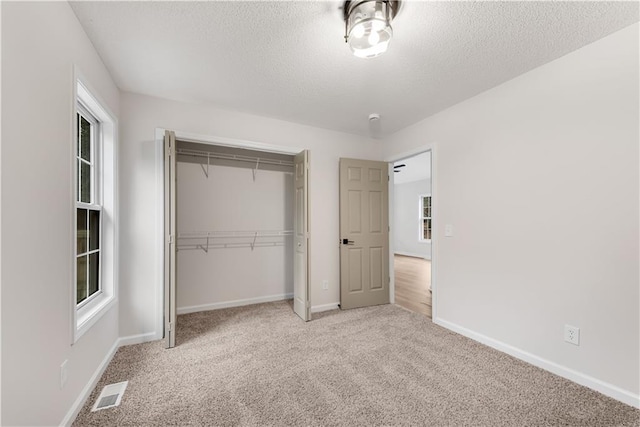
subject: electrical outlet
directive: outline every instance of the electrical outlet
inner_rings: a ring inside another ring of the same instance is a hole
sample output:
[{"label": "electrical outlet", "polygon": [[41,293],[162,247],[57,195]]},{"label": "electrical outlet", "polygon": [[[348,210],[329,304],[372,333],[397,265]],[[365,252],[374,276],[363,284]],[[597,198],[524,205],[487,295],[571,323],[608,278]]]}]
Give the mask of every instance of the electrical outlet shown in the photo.
[{"label": "electrical outlet", "polygon": [[68,360],[66,360],[61,364],[60,369],[60,388],[62,389],[65,385],[67,381],[68,377],[68,370],[67,366],[68,364]]},{"label": "electrical outlet", "polygon": [[324,290],[328,290],[328,280],[323,280],[322,283],[322,289]]},{"label": "electrical outlet", "polygon": [[580,335],[580,328],[569,325],[565,325],[564,330],[564,340],[567,342],[578,346],[579,345]]}]

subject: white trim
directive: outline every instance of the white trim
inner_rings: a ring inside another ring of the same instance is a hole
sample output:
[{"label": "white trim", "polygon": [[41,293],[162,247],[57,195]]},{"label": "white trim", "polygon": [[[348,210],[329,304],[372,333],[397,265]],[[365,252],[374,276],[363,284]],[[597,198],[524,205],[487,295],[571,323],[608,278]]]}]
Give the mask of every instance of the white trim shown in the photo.
[{"label": "white trim", "polygon": [[[107,201],[104,179],[100,181],[99,194],[102,211],[100,222],[100,249],[101,289],[103,293],[88,304],[87,303],[79,313],[76,302],[76,238],[71,240],[72,262],[71,305],[73,309],[71,317],[71,345],[75,344],[86,331],[117,303],[118,299],[118,229],[119,220],[118,201],[118,141],[119,123],[117,118],[90,84],[77,66],[73,64],[72,71],[72,126],[71,151],[74,162],[71,173],[72,177],[71,183],[74,202],[72,220],[72,229],[75,235],[77,221],[76,214],[77,191],[76,187],[77,165],[76,157],[77,107],[79,103],[100,123],[99,141],[95,141],[99,147],[93,151],[98,152],[102,174],[108,170],[111,175],[110,196]],[[104,224],[104,215],[111,209],[111,228],[106,232]],[[109,273],[111,281],[104,282],[105,268],[110,263]],[[110,257],[106,265],[103,255],[105,251],[110,252]],[[105,148],[106,144],[110,144],[110,156],[105,156]],[[110,162],[111,167],[107,168],[105,162]],[[110,240],[112,245],[104,244]]]},{"label": "white trim", "polygon": [[81,410],[95,388],[98,382],[120,347],[130,345],[143,343],[157,340],[154,332],[118,338],[110,349],[73,404],[61,422],[59,426],[71,426],[71,425]]},{"label": "white trim", "polygon": [[294,298],[291,292],[290,294],[280,294],[261,297],[237,300],[228,301],[195,306],[179,307],[177,309],[177,315],[197,312],[214,310],[226,308],[237,307],[255,304],[278,301],[285,300]]},{"label": "white trim", "polygon": [[116,352],[119,347],[119,339],[117,339],[83,389],[61,422],[59,426],[71,426],[71,425],[79,413],[111,361]]},{"label": "white trim", "polygon": [[640,396],[598,379],[574,370],[502,342],[440,318],[434,317],[434,323],[507,354],[576,383],[587,387],[600,393],[629,405],[640,408]]},{"label": "white trim", "polygon": [[149,333],[141,334],[128,336],[124,337],[120,337],[118,340],[118,346],[121,347],[131,345],[144,343],[158,340],[154,331]]},{"label": "white trim", "polygon": [[[393,163],[428,151],[431,153],[430,159],[431,165],[431,182],[432,214],[431,218],[432,222],[431,257],[431,280],[432,302],[432,318],[436,320],[438,311],[437,284],[437,244],[439,236],[437,227],[438,223],[437,174],[437,153],[436,142],[426,144],[401,153],[387,156],[384,161],[389,162],[389,169],[392,170]],[[395,249],[393,240],[394,234],[394,230],[392,226],[389,235],[389,269],[390,283],[389,287],[390,297],[390,302],[395,304],[395,276],[393,270],[394,257]],[[390,221],[393,219],[394,211],[392,196],[395,198],[393,173],[390,172],[389,187],[390,200],[389,205],[389,215]]]},{"label": "white trim", "polygon": [[[247,140],[236,139],[217,136],[210,136],[175,130],[176,140],[222,146],[249,149],[282,154],[298,154],[305,149],[299,148],[269,144]],[[164,129],[162,129],[163,133],[164,136]]]},{"label": "white trim", "polygon": [[156,197],[157,205],[155,210],[156,214],[156,237],[155,242],[156,254],[155,283],[160,284],[156,289],[156,303],[155,316],[156,322],[155,335],[158,340],[164,337],[164,252],[165,245],[164,238],[164,216],[165,212],[164,197],[164,140],[165,130],[157,127],[155,131],[156,151]]},{"label": "white trim", "polygon": [[314,306],[311,307],[311,312],[314,313],[322,312],[327,311],[339,309],[339,302],[335,302],[335,303],[326,304],[322,305]]}]

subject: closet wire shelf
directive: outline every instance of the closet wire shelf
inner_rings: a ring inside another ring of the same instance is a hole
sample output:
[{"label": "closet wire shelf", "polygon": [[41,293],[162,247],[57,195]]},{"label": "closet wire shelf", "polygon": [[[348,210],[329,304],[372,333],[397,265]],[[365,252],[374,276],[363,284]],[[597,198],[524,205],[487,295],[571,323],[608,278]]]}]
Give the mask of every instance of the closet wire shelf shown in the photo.
[{"label": "closet wire shelf", "polygon": [[176,151],[178,155],[182,155],[205,158],[207,159],[206,170],[204,164],[201,165],[203,172],[208,179],[209,175],[209,168],[211,159],[231,160],[251,163],[255,163],[255,167],[253,169],[253,179],[255,180],[257,171],[260,164],[265,164],[281,166],[293,167],[294,163],[291,161],[268,158],[231,154],[221,153],[206,151],[202,151],[190,149],[179,149]]},{"label": "closet wire shelf", "polygon": [[293,235],[293,230],[274,230],[262,231],[252,230],[250,231],[214,231],[182,233],[178,234],[177,245],[176,250],[201,250],[208,254],[209,249],[222,248],[244,248],[248,247],[252,250],[257,247],[265,247],[284,246],[287,238]]}]

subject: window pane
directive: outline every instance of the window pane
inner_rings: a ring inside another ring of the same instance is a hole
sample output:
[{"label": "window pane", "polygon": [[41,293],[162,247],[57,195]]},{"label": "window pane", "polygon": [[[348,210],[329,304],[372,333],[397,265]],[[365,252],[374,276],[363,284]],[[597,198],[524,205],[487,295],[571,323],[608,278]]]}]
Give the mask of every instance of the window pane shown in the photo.
[{"label": "window pane", "polygon": [[77,113],[77,133],[78,143],[76,144],[77,146],[77,152],[76,154],[79,158],[80,156],[80,145],[81,147],[80,141],[81,129],[80,131],[81,117],[79,113]]},{"label": "window pane", "polygon": [[99,242],[100,230],[100,211],[89,210],[89,250],[95,250],[100,248]]},{"label": "window pane", "polygon": [[431,219],[427,219],[423,220],[423,239],[428,240],[432,239],[431,238]]},{"label": "window pane", "polygon": [[84,117],[80,116],[80,139],[79,143],[80,149],[80,157],[90,162],[91,160],[90,146],[91,136],[91,125]]},{"label": "window pane", "polygon": [[87,209],[77,209],[77,254],[83,253],[87,251],[87,240],[88,236],[87,227]]},{"label": "window pane", "polygon": [[99,290],[99,252],[97,252],[89,255],[89,296],[93,295],[93,294]]},{"label": "window pane", "polygon": [[79,177],[80,187],[80,201],[86,203],[91,203],[91,166],[88,164],[81,161],[79,163],[80,179]]},{"label": "window pane", "polygon": [[83,301],[87,298],[87,266],[88,256],[85,255],[77,258],[77,282],[76,287],[77,305]]}]

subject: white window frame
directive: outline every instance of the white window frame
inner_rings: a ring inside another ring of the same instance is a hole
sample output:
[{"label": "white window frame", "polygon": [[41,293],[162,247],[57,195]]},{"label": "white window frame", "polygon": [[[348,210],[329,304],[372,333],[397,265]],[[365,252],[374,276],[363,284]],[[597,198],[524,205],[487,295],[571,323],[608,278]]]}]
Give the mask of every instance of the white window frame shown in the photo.
[{"label": "white window frame", "polygon": [[[72,170],[73,202],[73,236],[72,247],[73,259],[71,292],[72,304],[72,344],[76,342],[105,314],[114,306],[117,300],[117,288],[116,284],[117,272],[117,217],[116,194],[117,183],[116,178],[117,162],[117,119],[94,93],[76,67],[74,73],[73,115],[72,152],[73,166]],[[77,269],[76,263],[77,227],[77,208],[92,209],[100,209],[99,291],[79,304],[76,303]],[[91,203],[78,202],[78,187],[77,132],[78,128],[77,117],[78,112],[88,119],[92,118],[95,122],[95,132],[91,142],[93,185]]]},{"label": "white window frame", "polygon": [[424,216],[424,198],[427,197],[431,198],[432,204],[433,202],[432,195],[429,193],[425,194],[421,194],[418,201],[419,207],[419,221],[418,238],[419,242],[430,243],[432,239],[425,239],[424,236],[423,225],[425,219],[430,219],[432,225],[431,234],[433,237],[433,204],[431,207],[432,213],[431,211],[431,216],[428,217]]}]

